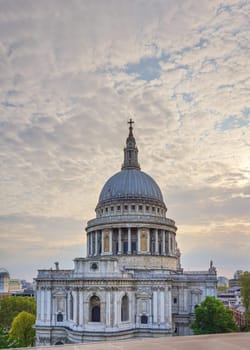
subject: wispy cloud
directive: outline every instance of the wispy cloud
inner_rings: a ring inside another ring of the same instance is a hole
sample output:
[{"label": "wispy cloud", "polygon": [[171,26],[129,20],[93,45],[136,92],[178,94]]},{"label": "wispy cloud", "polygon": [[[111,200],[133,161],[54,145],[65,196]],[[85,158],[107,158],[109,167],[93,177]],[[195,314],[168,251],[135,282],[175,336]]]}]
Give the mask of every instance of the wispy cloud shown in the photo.
[{"label": "wispy cloud", "polygon": [[[79,254],[79,245],[84,252],[84,224],[95,215],[94,209],[104,182],[120,168],[122,161],[122,151],[127,134],[126,123],[130,116],[136,120],[135,132],[142,169],[155,178],[164,193],[170,217],[177,221],[179,242],[185,267],[205,266],[212,257],[220,273],[232,273],[237,269],[250,269],[243,255],[249,252],[241,247],[242,241],[249,241],[250,130],[249,125],[250,110],[249,99],[250,72],[249,51],[249,0],[203,1],[188,0],[182,2],[169,0],[135,1],[43,1],[36,5],[30,0],[1,0],[0,5],[0,109],[1,177],[1,245],[0,264],[9,270],[14,277],[32,277],[42,261],[48,267],[56,259],[67,263]],[[236,232],[240,255],[236,255],[233,246]],[[212,238],[217,242],[216,250],[208,248]],[[209,231],[199,240],[207,226]]]}]

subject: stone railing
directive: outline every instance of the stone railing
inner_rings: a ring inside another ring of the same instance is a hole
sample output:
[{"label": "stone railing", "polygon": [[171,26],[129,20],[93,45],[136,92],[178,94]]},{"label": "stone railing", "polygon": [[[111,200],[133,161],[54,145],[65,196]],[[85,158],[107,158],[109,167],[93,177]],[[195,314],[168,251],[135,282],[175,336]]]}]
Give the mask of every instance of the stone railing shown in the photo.
[{"label": "stone railing", "polygon": [[37,278],[47,278],[51,279],[56,278],[54,279],[67,278],[71,278],[73,274],[73,270],[54,270],[50,269],[48,270],[38,270],[38,274]]},{"label": "stone railing", "polygon": [[161,224],[165,225],[174,226],[175,228],[175,221],[168,218],[160,217],[149,215],[136,215],[132,214],[134,215],[120,215],[108,216],[97,218],[90,220],[87,224],[87,228],[88,228],[101,225],[119,223],[144,223]]}]

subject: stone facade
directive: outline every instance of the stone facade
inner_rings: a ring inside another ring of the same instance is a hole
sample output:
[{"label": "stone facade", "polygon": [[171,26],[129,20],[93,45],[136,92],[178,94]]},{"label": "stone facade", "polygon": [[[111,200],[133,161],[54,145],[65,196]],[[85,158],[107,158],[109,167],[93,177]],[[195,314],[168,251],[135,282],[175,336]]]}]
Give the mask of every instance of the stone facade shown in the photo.
[{"label": "stone facade", "polygon": [[73,270],[61,270],[57,264],[55,270],[39,270],[37,278],[37,300],[36,345],[43,345],[86,342],[110,339],[124,339],[134,337],[153,337],[171,335],[191,335],[190,327],[194,314],[194,309],[207,295],[216,296],[216,270],[211,264],[208,271],[184,272],[180,263],[180,251],[177,247],[175,222],[166,217],[167,210],[159,187],[151,177],[141,171],[138,161],[138,151],[133,134],[132,121],[130,121],[129,134],[124,151],[124,161],[121,171],[107,181],[101,192],[96,209],[96,218],[89,221],[86,228],[87,240],[87,258],[75,258]]}]

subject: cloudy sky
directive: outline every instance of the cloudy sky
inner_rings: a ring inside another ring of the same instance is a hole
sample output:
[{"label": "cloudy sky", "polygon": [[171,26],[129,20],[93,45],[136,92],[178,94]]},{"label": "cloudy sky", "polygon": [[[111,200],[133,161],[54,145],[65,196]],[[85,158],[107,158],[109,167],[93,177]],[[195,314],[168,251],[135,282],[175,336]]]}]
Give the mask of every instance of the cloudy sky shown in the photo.
[{"label": "cloudy sky", "polygon": [[135,132],[141,168],[156,180],[162,190],[168,210],[168,216],[176,221],[178,228],[177,240],[182,253],[182,264],[185,269],[207,270],[212,259],[219,275],[231,276],[237,269],[250,270],[250,20],[250,4],[249,0],[81,0],[0,0],[0,145],[1,164],[0,267],[6,268],[13,277],[32,280],[38,268],[51,268],[57,260],[63,268],[71,268],[73,258],[85,255],[85,229],[87,221],[95,216],[94,210],[103,185],[108,178],[120,169],[123,158],[123,149],[128,131],[127,121],[131,116],[135,121]]}]

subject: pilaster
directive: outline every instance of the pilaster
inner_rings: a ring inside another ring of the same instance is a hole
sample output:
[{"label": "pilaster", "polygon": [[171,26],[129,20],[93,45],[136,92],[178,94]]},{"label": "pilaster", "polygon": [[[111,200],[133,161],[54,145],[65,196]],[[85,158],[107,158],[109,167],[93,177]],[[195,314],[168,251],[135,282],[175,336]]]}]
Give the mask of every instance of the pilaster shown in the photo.
[{"label": "pilaster", "polygon": [[98,254],[98,231],[95,231],[95,256],[99,255]]}]

